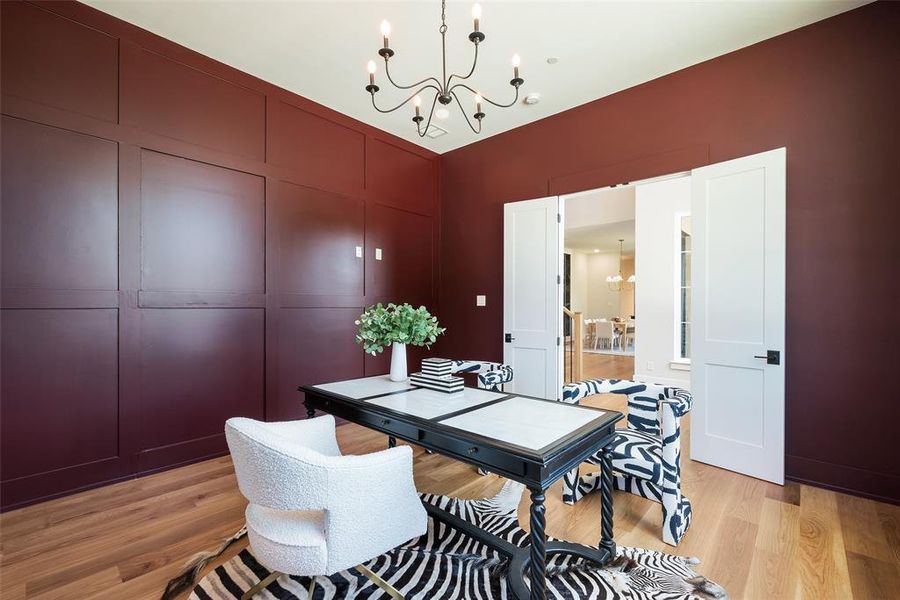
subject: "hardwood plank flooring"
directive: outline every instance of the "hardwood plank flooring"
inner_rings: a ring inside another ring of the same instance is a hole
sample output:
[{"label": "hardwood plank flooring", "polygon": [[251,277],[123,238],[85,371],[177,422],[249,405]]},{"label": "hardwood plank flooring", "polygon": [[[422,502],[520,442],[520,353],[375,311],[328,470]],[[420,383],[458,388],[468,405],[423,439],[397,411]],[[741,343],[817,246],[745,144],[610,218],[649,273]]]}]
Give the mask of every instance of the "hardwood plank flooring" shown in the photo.
[{"label": "hardwood plank flooring", "polygon": [[[700,558],[699,572],[726,587],[734,599],[900,599],[900,507],[793,483],[781,487],[686,459],[683,468],[684,490],[693,502],[694,523],[678,548],[667,547],[660,539],[661,508],[652,502],[619,491],[615,495],[615,534],[618,543]],[[0,515],[0,596],[3,600],[60,599],[158,599],[165,584],[194,553],[211,549],[241,526],[245,502],[238,492],[230,459],[224,457],[36,505]],[[419,490],[471,498],[493,495],[503,483],[498,476],[479,477],[472,467],[416,449],[415,476]],[[547,493],[548,534],[583,543],[599,541],[599,497],[593,493],[574,506],[563,505],[559,483]],[[384,436],[349,423],[337,430],[344,453],[360,454],[384,448]],[[624,411],[624,398],[599,395],[589,400],[589,404]],[[527,498],[523,498],[519,513],[520,521],[527,529]],[[630,369],[620,357],[594,356],[620,361],[619,368]],[[607,370],[594,376],[624,376]],[[231,557],[243,546],[243,542],[226,554]]]}]

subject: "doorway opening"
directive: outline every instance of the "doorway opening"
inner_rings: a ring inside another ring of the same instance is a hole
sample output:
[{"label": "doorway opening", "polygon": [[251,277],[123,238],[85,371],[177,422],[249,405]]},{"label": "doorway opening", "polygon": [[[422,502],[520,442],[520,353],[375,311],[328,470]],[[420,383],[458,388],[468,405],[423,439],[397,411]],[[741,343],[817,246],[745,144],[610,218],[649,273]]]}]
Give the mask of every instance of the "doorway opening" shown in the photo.
[{"label": "doorway opening", "polygon": [[618,185],[565,196],[562,200],[566,217],[563,233],[564,243],[564,382],[595,378],[632,379],[635,372],[635,359],[637,336],[635,301],[638,284],[635,266],[635,185]]}]

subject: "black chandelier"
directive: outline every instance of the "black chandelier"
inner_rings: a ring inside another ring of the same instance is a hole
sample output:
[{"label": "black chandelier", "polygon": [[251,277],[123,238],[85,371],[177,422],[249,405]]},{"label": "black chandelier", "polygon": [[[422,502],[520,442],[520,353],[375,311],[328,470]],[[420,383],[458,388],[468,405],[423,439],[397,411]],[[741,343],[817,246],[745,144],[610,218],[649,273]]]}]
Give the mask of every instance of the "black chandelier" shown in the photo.
[{"label": "black chandelier", "polygon": [[[520,86],[525,82],[519,75],[520,60],[518,54],[514,54],[512,60],[514,76],[510,83],[515,89],[515,98],[507,104],[498,103],[484,96],[464,82],[472,76],[477,65],[479,44],[485,40],[485,34],[479,30],[481,14],[480,4],[474,4],[472,11],[474,30],[467,36],[474,45],[474,60],[467,75],[452,74],[447,77],[446,38],[446,0],[442,0],[441,25],[439,29],[442,39],[442,75],[440,80],[435,77],[429,77],[410,85],[401,85],[394,81],[389,71],[389,60],[395,53],[389,44],[390,24],[386,21],[382,21],[381,28],[384,46],[377,52],[384,60],[385,75],[390,83],[398,89],[405,90],[416,88],[415,92],[398,105],[388,109],[379,108],[375,101],[375,94],[381,89],[375,83],[376,64],[373,60],[368,62],[369,82],[365,89],[371,96],[373,107],[381,113],[392,113],[413,100],[415,115],[412,119],[416,124],[418,134],[421,138],[426,134],[435,113],[436,104],[448,105],[455,100],[471,130],[478,135],[481,131],[481,122],[485,115],[482,109],[483,101],[502,109],[512,107],[518,100]],[[471,121],[456,92],[461,87],[474,95],[475,112],[472,116],[477,124],[477,128]],[[428,90],[434,90],[434,96],[424,129],[420,126],[425,119],[421,114],[421,94]],[[452,83],[454,79],[460,80],[456,83]]]}]

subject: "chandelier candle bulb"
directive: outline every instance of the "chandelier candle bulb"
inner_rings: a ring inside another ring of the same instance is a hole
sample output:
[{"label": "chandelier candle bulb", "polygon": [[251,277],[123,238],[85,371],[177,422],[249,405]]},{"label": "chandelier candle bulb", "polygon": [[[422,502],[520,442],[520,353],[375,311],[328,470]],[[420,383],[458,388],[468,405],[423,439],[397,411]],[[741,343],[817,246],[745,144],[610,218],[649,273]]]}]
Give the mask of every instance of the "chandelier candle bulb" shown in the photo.
[{"label": "chandelier candle bulb", "polygon": [[369,76],[369,84],[374,86],[374,78],[376,70],[376,66],[375,62],[370,60],[367,65]]},{"label": "chandelier candle bulb", "polygon": [[385,49],[389,48],[389,38],[391,30],[390,24],[387,20],[383,20],[381,24],[381,31],[383,38],[383,46]]},{"label": "chandelier candle bulb", "polygon": [[519,69],[521,62],[520,57],[517,53],[512,56],[512,65],[514,69],[514,78],[517,79],[519,78]]},{"label": "chandelier candle bulb", "polygon": [[415,112],[416,117],[420,117],[421,98],[417,95],[416,97],[415,95],[413,102],[414,102]]},{"label": "chandelier candle bulb", "polygon": [[477,32],[480,30],[480,21],[482,14],[481,4],[475,3],[472,8],[472,13],[474,24],[474,31]]}]

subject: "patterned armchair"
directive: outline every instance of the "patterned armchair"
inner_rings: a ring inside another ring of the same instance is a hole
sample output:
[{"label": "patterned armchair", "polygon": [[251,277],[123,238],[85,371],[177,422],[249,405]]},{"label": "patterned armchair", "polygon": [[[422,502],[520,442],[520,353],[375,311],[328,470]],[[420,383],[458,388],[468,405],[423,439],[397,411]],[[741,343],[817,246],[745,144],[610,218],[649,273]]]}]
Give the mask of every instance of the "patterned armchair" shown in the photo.
[{"label": "patterned armchair", "polygon": [[473,373],[477,375],[478,388],[494,391],[502,391],[502,385],[513,381],[513,370],[511,366],[499,363],[480,361],[456,360],[452,361],[451,372],[455,374],[464,373]]},{"label": "patterned armchair", "polygon": [[[612,454],[614,489],[623,490],[661,503],[663,515],[663,541],[676,546],[689,527],[691,519],[691,505],[689,499],[682,494],[680,472],[680,417],[691,411],[692,399],[690,393],[682,389],[626,380],[595,379],[564,385],[562,402],[577,404],[584,398],[592,395],[607,393],[623,394],[628,396],[627,428],[618,430],[609,448]],[[564,476],[563,501],[571,505],[587,493],[600,488],[599,472],[580,476],[577,468]],[[595,465],[601,464],[601,453],[599,452],[585,461]]]}]

